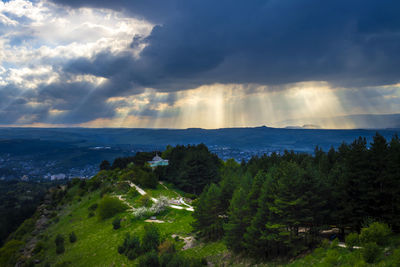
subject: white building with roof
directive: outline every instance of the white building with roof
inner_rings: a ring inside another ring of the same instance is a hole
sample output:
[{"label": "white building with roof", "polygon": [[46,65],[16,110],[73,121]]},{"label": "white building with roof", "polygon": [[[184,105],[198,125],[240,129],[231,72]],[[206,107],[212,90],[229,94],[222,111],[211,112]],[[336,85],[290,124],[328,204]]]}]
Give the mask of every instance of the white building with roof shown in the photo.
[{"label": "white building with roof", "polygon": [[150,167],[154,168],[158,166],[168,166],[169,162],[168,160],[165,160],[160,157],[157,153],[156,156],[150,161],[148,161],[148,162],[150,166]]}]

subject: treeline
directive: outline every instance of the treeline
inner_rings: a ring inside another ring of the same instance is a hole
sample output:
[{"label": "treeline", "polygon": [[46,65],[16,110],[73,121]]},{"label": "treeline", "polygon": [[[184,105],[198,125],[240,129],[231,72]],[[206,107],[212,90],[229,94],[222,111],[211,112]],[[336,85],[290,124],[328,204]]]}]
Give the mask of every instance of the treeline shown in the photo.
[{"label": "treeline", "polygon": [[[119,171],[126,172],[122,175],[124,180],[130,180],[142,186],[152,188],[154,184],[161,180],[173,183],[180,189],[188,193],[195,194],[200,194],[205,186],[211,183],[218,182],[220,178],[219,169],[221,168],[223,161],[219,159],[217,155],[211,153],[203,143],[198,145],[190,145],[186,146],[180,145],[173,147],[168,145],[164,152],[155,151],[153,152],[137,152],[134,156],[126,157],[120,157],[115,159],[112,164],[105,159],[100,165],[100,170],[107,171]],[[161,155],[163,159],[169,159],[169,166],[159,166],[152,172],[147,162],[152,160],[156,154]]]},{"label": "treeline", "polygon": [[231,250],[260,258],[270,258],[291,256],[316,245],[320,240],[320,230],[336,227],[340,228],[343,236],[344,232],[358,231],[369,222],[374,221],[387,222],[395,232],[400,230],[400,139],[395,135],[389,143],[378,132],[373,138],[372,143],[368,145],[365,138],[359,138],[350,144],[343,144],[336,150],[331,148],[327,153],[316,147],[314,155],[286,152],[282,155],[275,154],[252,158],[249,162],[240,164],[230,159],[219,169],[220,182],[207,185],[197,201],[194,214],[195,221],[193,226],[199,237],[209,240],[222,238]]},{"label": "treeline", "polygon": [[168,146],[166,150],[162,153],[162,157],[169,160],[169,165],[164,167],[157,167],[156,171],[155,171],[160,180],[163,180],[174,183],[178,188],[186,192],[194,194],[200,194],[206,185],[220,181],[219,180],[219,170],[223,162],[219,159],[217,155],[211,153],[203,143],[198,145],[193,145],[183,146],[179,145],[175,147]]},{"label": "treeline", "polygon": [[136,184],[145,188],[155,188],[158,183],[158,176],[152,170],[147,163],[149,161],[156,155],[156,152],[138,152],[135,156],[125,157],[120,157],[115,159],[111,165],[106,159],[100,165],[100,172],[94,177],[91,180],[98,182],[99,184],[105,180],[121,180],[130,181]]}]

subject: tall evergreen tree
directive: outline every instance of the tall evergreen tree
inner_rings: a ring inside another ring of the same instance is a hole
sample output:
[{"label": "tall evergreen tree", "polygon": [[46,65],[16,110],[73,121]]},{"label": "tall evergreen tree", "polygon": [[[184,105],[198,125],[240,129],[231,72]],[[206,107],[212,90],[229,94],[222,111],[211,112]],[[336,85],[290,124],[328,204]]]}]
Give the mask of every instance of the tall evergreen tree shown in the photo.
[{"label": "tall evergreen tree", "polygon": [[241,169],[239,164],[233,159],[229,159],[221,169],[221,180],[219,184],[221,189],[220,200],[221,212],[226,213],[230,204],[230,200],[232,199],[233,193],[239,184],[241,175]]},{"label": "tall evergreen tree", "polygon": [[345,218],[347,218],[347,225],[358,231],[361,229],[362,223],[364,219],[370,215],[371,205],[374,205],[373,198],[368,194],[374,190],[371,181],[372,175],[371,177],[370,164],[368,154],[368,150],[366,146],[366,138],[359,137],[350,145],[350,149],[347,154],[345,162],[346,166],[346,191],[347,199],[345,207],[347,211],[346,210]]},{"label": "tall evergreen tree", "polygon": [[388,150],[387,165],[387,171],[386,178],[388,182],[387,184],[388,188],[389,194],[388,202],[390,203],[390,211],[386,219],[388,223],[392,225],[393,229],[400,232],[400,139],[396,134],[392,139],[389,146]]},{"label": "tall evergreen tree", "polygon": [[197,232],[199,237],[202,237],[208,240],[215,240],[221,238],[223,234],[223,217],[221,213],[220,202],[219,204],[220,196],[221,192],[219,187],[215,184],[211,184],[208,188],[206,188],[200,196],[195,206],[195,210],[193,213],[193,218],[195,219],[193,223],[193,229]]},{"label": "tall evergreen tree", "polygon": [[391,185],[389,179],[386,178],[387,172],[387,165],[388,147],[386,139],[377,132],[373,139],[369,152],[369,167],[371,170],[371,182],[373,186],[373,190],[368,193],[370,199],[371,209],[371,216],[378,219],[385,219],[389,214],[391,209],[390,196],[390,187]]},{"label": "tall evergreen tree", "polygon": [[232,249],[235,252],[241,252],[244,248],[243,237],[247,227],[250,225],[248,223],[251,216],[248,205],[246,205],[247,196],[247,192],[242,188],[238,188],[234,193],[229,207],[228,213],[229,221],[224,225],[225,237],[225,242],[228,248]]},{"label": "tall evergreen tree", "polygon": [[246,228],[246,232],[244,235],[244,246],[248,253],[253,256],[260,258],[267,258],[270,256],[268,244],[269,245],[268,239],[262,238],[263,234],[266,230],[266,225],[268,222],[269,215],[268,202],[272,201],[271,196],[269,193],[273,186],[271,177],[267,175],[267,177],[263,184],[258,201],[257,211],[254,217],[252,218],[250,226]]}]

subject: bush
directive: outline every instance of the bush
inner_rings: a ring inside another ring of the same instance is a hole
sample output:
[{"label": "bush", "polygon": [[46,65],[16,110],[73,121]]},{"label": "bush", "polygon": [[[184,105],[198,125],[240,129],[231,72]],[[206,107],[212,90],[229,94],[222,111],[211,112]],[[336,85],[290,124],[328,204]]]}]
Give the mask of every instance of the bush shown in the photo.
[{"label": "bush", "polygon": [[320,245],[321,248],[325,248],[325,249],[330,247],[330,243],[328,239],[323,239]]},{"label": "bush", "polygon": [[131,187],[130,186],[127,182],[119,182],[118,184],[117,182],[116,188],[116,192],[120,194],[125,194],[129,191]]},{"label": "bush", "polygon": [[140,207],[140,208],[134,210],[133,215],[136,219],[145,218],[151,217],[152,213],[149,208],[144,207]]},{"label": "bush", "polygon": [[391,231],[387,224],[378,222],[373,222],[368,228],[364,228],[362,229],[359,237],[361,244],[374,243],[375,243],[380,246],[383,246],[387,244],[389,238],[387,238],[391,235]]},{"label": "bush", "polygon": [[150,197],[146,194],[146,195],[141,196],[139,200],[140,205],[144,206],[145,207],[151,207],[152,203],[152,201]]},{"label": "bush", "polygon": [[195,267],[207,266],[207,261],[203,258],[200,259],[192,258],[185,257],[179,254],[164,254],[159,257],[160,264],[161,266],[176,267],[186,266]]},{"label": "bush", "polygon": [[64,237],[62,235],[58,234],[56,237],[55,241],[56,247],[56,253],[59,254],[63,253],[65,251],[64,244]]},{"label": "bush", "polygon": [[346,236],[345,241],[346,247],[350,249],[351,251],[354,247],[355,246],[359,244],[359,235],[356,233],[351,233]]},{"label": "bush", "polygon": [[147,253],[141,257],[140,256],[139,262],[139,266],[142,267],[156,267],[160,266],[158,256],[155,250],[152,251]]},{"label": "bush", "polygon": [[116,230],[120,228],[121,226],[121,218],[118,218],[118,217],[114,219],[112,223],[114,231],[115,230]]},{"label": "bush", "polygon": [[98,208],[98,215],[100,219],[106,219],[112,217],[116,214],[122,212],[128,208],[123,202],[118,199],[113,197],[105,196],[100,202]]},{"label": "bush", "polygon": [[361,252],[362,252],[362,256],[366,263],[372,263],[376,262],[379,257],[381,253],[381,248],[374,242],[369,242],[364,244]]},{"label": "bush", "polygon": [[89,211],[94,211],[98,208],[98,204],[96,203],[95,203],[90,206],[88,208]]},{"label": "bush", "polygon": [[173,242],[169,240],[166,240],[160,244],[158,248],[158,252],[161,254],[172,254],[176,252],[175,246]]},{"label": "bush", "polygon": [[148,252],[154,250],[156,250],[160,244],[160,234],[157,227],[154,224],[150,223],[151,224],[146,224],[144,228],[145,232],[142,238],[142,243],[141,241],[143,251]]},{"label": "bush", "polygon": [[88,215],[88,218],[90,218],[94,216],[96,214],[92,211],[90,211]]},{"label": "bush", "polygon": [[328,266],[334,266],[339,264],[339,256],[340,256],[338,251],[334,249],[329,249],[331,250],[328,250],[326,255],[323,261]]},{"label": "bush", "polygon": [[391,266],[400,266],[400,249],[395,249],[393,253],[390,260],[391,264]]},{"label": "bush", "polygon": [[71,232],[69,235],[69,239],[70,243],[73,243],[77,241],[77,238],[74,232]]},{"label": "bush", "polygon": [[339,242],[338,238],[335,238],[330,245],[330,248],[337,248],[339,243]]},{"label": "bush", "polygon": [[129,260],[132,260],[136,258],[141,254],[141,250],[140,241],[138,237],[136,236],[130,236],[130,234],[127,234],[125,237],[123,244],[118,247],[118,253],[123,254],[127,256]]},{"label": "bush", "polygon": [[155,203],[151,206],[150,211],[154,214],[158,214],[164,211],[169,204],[169,200],[166,197],[162,196],[161,196],[156,203]]},{"label": "bush", "polygon": [[105,186],[101,189],[100,193],[100,197],[102,197],[107,194],[112,192],[112,188],[109,186]]}]

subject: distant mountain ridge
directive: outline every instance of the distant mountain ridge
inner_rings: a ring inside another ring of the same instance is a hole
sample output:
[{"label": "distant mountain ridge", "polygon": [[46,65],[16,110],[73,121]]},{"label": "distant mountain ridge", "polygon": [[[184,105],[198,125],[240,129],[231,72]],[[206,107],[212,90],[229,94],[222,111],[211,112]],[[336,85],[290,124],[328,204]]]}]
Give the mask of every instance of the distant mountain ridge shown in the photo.
[{"label": "distant mountain ridge", "polygon": [[[286,149],[301,152],[312,152],[317,144],[324,149],[328,149],[332,146],[337,147],[343,142],[349,143],[359,136],[365,137],[370,141],[377,130],[367,129],[341,130],[313,129],[296,129],[273,128],[262,126],[263,127],[243,128],[226,128],[209,130],[197,128],[185,129],[160,129],[98,128],[99,129],[88,128],[0,128],[0,139],[37,139],[49,141],[60,141],[74,143],[78,146],[101,146],[110,145],[114,146],[123,145],[141,145],[159,147],[164,147],[167,145],[182,145],[203,143],[209,146],[225,146],[240,149],[264,149],[268,151],[277,151]],[[378,130],[386,139],[390,139],[395,134],[400,131],[397,129],[383,129]]]},{"label": "distant mountain ridge", "polygon": [[[306,126],[316,126],[320,128],[329,129],[329,128],[344,129],[393,129],[400,128],[400,114],[355,114],[357,115],[338,116],[327,118],[311,118],[292,120],[287,120],[276,123],[282,127],[291,128],[309,128]],[[297,126],[302,125],[304,126]]]}]

